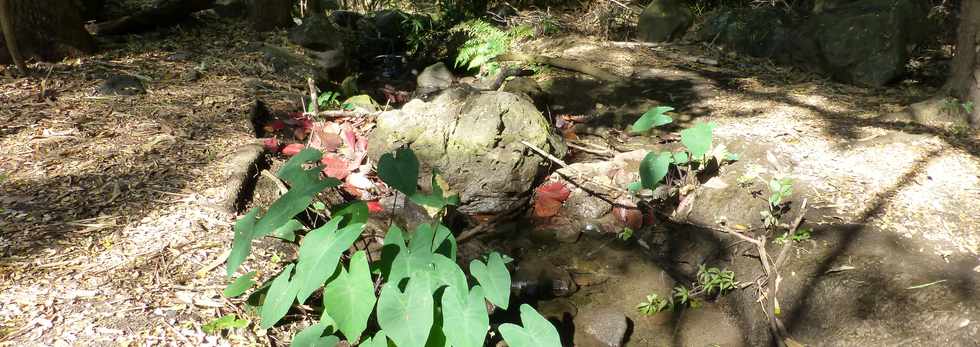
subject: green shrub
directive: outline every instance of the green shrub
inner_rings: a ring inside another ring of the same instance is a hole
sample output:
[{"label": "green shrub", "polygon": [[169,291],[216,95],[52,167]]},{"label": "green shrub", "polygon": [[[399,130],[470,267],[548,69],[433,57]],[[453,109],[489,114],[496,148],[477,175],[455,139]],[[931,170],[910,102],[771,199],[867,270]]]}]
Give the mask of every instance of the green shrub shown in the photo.
[{"label": "green shrub", "polygon": [[[473,260],[469,265],[470,281],[457,262],[457,245],[452,232],[440,223],[424,224],[408,235],[395,225],[386,233],[380,257],[372,262],[363,250],[350,253],[350,249],[361,234],[369,214],[365,202],[356,202],[335,210],[329,222],[301,235],[307,227],[293,217],[310,207],[315,195],[326,188],[340,185],[338,180],[320,177],[320,153],[314,149],[304,149],[286,163],[277,175],[292,187],[263,213],[259,208],[252,209],[234,225],[235,236],[226,274],[231,277],[249,255],[253,239],[268,236],[300,242],[298,258],[288,263],[273,279],[253,290],[249,301],[257,306],[261,328],[266,329],[278,323],[295,304],[306,304],[321,312],[319,322],[294,335],[293,346],[322,345],[333,346],[343,339],[362,346],[382,346],[421,347],[432,344],[460,346],[482,346],[490,327],[487,301],[505,310],[509,305],[511,277],[505,265],[506,257],[494,252],[486,256],[485,261]],[[433,177],[433,191],[427,195],[417,190],[419,164],[412,150],[400,149],[396,153],[383,155],[378,164],[379,178],[415,202],[443,211],[448,206],[458,204],[458,197],[445,195]],[[523,326],[503,324],[499,330],[509,345],[515,347],[560,346],[557,330],[530,306],[522,305],[520,309]],[[241,296],[254,287],[253,271],[234,280],[223,292],[230,297]],[[222,317],[208,329],[216,330],[248,324],[240,319]],[[313,293],[322,289],[322,300],[319,304],[308,302]],[[381,329],[369,329],[372,320]],[[376,282],[381,294],[375,297]]]}]

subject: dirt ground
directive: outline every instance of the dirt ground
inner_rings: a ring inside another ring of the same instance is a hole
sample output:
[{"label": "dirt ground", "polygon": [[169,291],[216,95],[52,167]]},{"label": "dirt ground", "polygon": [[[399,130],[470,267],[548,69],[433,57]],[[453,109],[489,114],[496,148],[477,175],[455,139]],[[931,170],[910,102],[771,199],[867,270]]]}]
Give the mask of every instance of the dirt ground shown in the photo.
[{"label": "dirt ground", "polygon": [[[240,305],[223,298],[223,259],[232,239],[231,224],[236,217],[219,209],[225,178],[224,160],[240,146],[255,141],[246,114],[256,96],[294,109],[306,83],[276,76],[253,48],[255,42],[284,44],[284,32],[260,36],[239,23],[200,23],[104,42],[101,54],[55,63],[32,63],[33,77],[16,79],[10,66],[0,76],[0,345],[108,345],[129,344],[210,345],[284,343],[258,330],[220,337],[204,335],[200,326],[227,313],[243,314]],[[751,60],[722,55],[699,46],[626,47],[570,36],[529,44],[525,50],[590,61],[634,82],[623,87],[555,84],[569,88],[567,97],[552,98],[552,110],[596,117],[597,127],[623,126],[652,104],[667,104],[677,108],[682,124],[709,119],[719,124],[716,132],[723,138],[763,142],[779,149],[775,156],[813,190],[807,191],[815,208],[833,212],[825,214],[844,222],[864,223],[916,242],[923,257],[980,259],[980,211],[974,207],[980,199],[980,137],[966,132],[879,122],[874,117],[929,94],[929,88],[907,87],[871,90],[832,83],[804,73]],[[92,93],[108,74],[130,74],[143,80],[148,92],[134,96],[99,96]],[[720,60],[718,66],[689,61],[688,55]],[[765,170],[778,171],[763,158],[753,158]],[[201,74],[198,80],[181,77],[193,69]],[[615,114],[628,115],[617,121],[607,116]]]}]

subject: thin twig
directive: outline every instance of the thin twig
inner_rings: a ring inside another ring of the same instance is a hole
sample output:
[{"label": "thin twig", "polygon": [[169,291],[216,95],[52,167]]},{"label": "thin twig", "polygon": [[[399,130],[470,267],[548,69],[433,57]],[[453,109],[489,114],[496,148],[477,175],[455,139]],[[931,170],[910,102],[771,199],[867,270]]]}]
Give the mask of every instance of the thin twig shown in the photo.
[{"label": "thin twig", "polygon": [[288,192],[288,188],[282,181],[282,180],[267,170],[262,170],[261,175],[270,179],[275,183],[279,190],[280,195],[284,195]]},{"label": "thin twig", "polygon": [[[808,201],[805,197],[802,201],[799,214],[790,227],[789,231],[790,235],[794,235],[797,231],[804,218],[806,211]],[[777,269],[781,267],[788,256],[789,250],[792,246],[792,241],[787,240],[780,252],[774,264]]]},{"label": "thin twig", "polygon": [[308,78],[308,85],[311,99],[310,103],[312,108],[312,114],[316,116],[319,112],[317,96],[317,91],[314,80],[312,78]]}]

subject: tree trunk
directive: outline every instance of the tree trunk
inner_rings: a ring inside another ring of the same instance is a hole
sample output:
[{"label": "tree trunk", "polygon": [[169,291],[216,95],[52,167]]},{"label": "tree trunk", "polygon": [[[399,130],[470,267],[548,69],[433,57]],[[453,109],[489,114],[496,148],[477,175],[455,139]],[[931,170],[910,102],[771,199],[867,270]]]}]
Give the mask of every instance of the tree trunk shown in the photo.
[{"label": "tree trunk", "polygon": [[[952,62],[951,75],[942,89],[948,95],[957,99],[962,104],[969,104],[975,106],[980,106],[980,68],[977,51],[979,47],[977,40],[980,29],[980,4],[975,1],[965,0],[961,2],[961,10],[957,35],[957,50]],[[980,127],[980,107],[965,107],[964,112],[968,112],[968,122],[973,128]]]},{"label": "tree trunk", "polygon": [[[13,29],[11,34],[3,37],[13,37],[15,42],[10,42],[5,38],[0,40],[0,47],[4,47],[8,44],[15,44],[17,49],[24,59],[35,58],[48,61],[59,60],[71,56],[79,56],[93,52],[95,48],[95,42],[85,29],[78,10],[73,1],[61,1],[56,5],[45,1],[27,0],[6,0],[6,13],[2,13]],[[0,64],[9,64],[13,62],[8,50],[0,48]]]},{"label": "tree trunk", "polygon": [[257,31],[268,31],[276,29],[287,28],[293,26],[292,11],[293,1],[285,0],[252,0],[249,9],[249,17],[252,23],[253,29]]},{"label": "tree trunk", "polygon": [[896,121],[911,122],[933,127],[961,127],[980,128],[980,65],[978,51],[980,47],[977,40],[980,36],[980,4],[975,0],[962,0],[957,31],[956,53],[953,58],[950,75],[939,94],[927,100],[910,105],[906,110],[886,115],[881,119],[887,121]]}]

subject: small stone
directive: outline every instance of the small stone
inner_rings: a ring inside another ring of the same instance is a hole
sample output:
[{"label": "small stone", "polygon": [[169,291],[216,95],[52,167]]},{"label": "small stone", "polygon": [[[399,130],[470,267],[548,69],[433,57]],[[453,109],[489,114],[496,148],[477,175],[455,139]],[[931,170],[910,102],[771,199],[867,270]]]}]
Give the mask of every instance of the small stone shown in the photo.
[{"label": "small stone", "polygon": [[[622,345],[628,327],[627,318],[623,313],[613,309],[605,309],[601,308],[594,311],[589,311],[583,312],[575,319],[577,336],[575,340],[577,346],[618,347]],[[581,330],[581,335],[577,333]]]},{"label": "small stone", "polygon": [[427,67],[417,76],[417,92],[420,94],[428,94],[445,89],[451,86],[453,79],[453,74],[444,63],[438,62]]},{"label": "small stone", "polygon": [[134,76],[126,75],[113,75],[108,78],[97,88],[96,93],[98,95],[123,95],[130,96],[145,93],[145,88],[140,80]]}]

